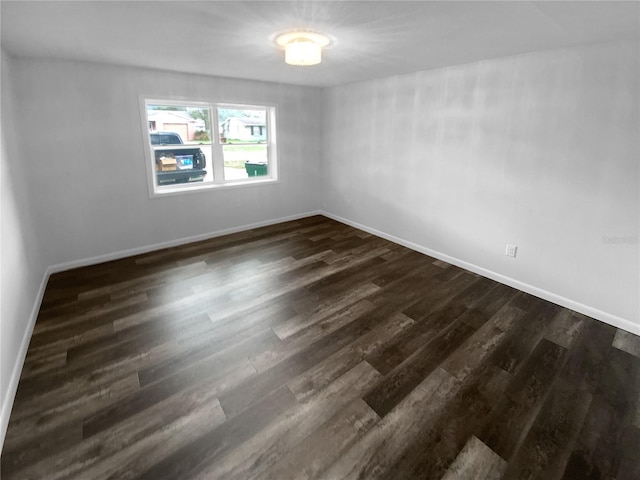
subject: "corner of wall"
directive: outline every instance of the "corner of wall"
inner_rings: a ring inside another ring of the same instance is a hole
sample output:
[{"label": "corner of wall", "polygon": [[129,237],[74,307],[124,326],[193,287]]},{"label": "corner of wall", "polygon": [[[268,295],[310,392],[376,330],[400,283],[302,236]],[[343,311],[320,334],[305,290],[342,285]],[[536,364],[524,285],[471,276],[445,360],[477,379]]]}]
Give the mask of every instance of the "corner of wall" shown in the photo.
[{"label": "corner of wall", "polygon": [[486,277],[503,284],[577,312],[634,334],[640,336],[640,325],[631,321],[603,311],[543,289],[457,258],[415,243],[405,239],[379,230],[326,211],[320,213],[327,217],[367,232],[416,251]]},{"label": "corner of wall", "polygon": [[17,356],[15,359],[10,377],[8,383],[8,388],[4,391],[0,410],[0,452],[2,450],[7,429],[23,366],[26,358],[28,348],[38,315],[46,287],[51,272],[48,268],[44,274],[34,302],[20,342]]},{"label": "corner of wall", "polygon": [[0,278],[0,356],[0,447],[2,446],[21,370],[48,276],[38,243],[37,227],[30,212],[29,189],[25,188],[24,173],[20,162],[18,133],[15,124],[20,112],[15,108],[16,100],[12,74],[13,58],[1,49],[1,91],[2,111],[0,121],[1,150],[0,155],[0,257],[1,263]]}]

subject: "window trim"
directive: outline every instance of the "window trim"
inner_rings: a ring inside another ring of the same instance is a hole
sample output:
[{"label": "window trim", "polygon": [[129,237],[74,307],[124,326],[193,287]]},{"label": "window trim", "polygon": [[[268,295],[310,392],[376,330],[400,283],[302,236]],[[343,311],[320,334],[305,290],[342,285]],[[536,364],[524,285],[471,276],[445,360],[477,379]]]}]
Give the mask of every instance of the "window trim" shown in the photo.
[{"label": "window trim", "polygon": [[[213,190],[255,186],[279,183],[279,179],[277,147],[277,106],[273,104],[254,105],[243,103],[238,103],[196,100],[180,97],[165,97],[154,95],[139,95],[139,105],[141,116],[143,149],[147,175],[147,185],[149,198],[155,198],[192,193],[196,193]],[[151,145],[147,115],[147,104],[202,107],[210,109],[211,121],[211,158],[207,158],[207,167],[212,169],[213,181],[160,186],[156,186],[155,154]],[[265,142],[269,164],[268,175],[259,178],[253,177],[246,179],[224,180],[224,164],[223,145],[220,141],[220,132],[218,120],[218,108],[266,110],[267,141]]]}]

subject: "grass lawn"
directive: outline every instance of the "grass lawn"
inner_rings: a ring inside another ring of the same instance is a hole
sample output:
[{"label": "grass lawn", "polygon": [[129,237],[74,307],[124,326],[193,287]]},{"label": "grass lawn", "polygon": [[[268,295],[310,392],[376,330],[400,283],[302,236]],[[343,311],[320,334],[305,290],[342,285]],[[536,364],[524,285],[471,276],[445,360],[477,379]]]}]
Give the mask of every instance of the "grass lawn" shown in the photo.
[{"label": "grass lawn", "polygon": [[225,161],[224,166],[230,168],[244,169],[245,167],[245,161],[243,160],[229,160]]},{"label": "grass lawn", "polygon": [[[257,144],[237,144],[229,143],[227,144],[223,144],[224,158],[225,158],[224,164],[226,168],[244,169],[246,160],[247,161],[258,163],[267,162],[267,146],[265,143]],[[186,144],[184,146],[197,146],[201,144],[192,143]]]},{"label": "grass lawn", "polygon": [[223,147],[226,152],[258,152],[263,151],[267,148],[265,144],[246,145],[241,145],[225,144]]}]

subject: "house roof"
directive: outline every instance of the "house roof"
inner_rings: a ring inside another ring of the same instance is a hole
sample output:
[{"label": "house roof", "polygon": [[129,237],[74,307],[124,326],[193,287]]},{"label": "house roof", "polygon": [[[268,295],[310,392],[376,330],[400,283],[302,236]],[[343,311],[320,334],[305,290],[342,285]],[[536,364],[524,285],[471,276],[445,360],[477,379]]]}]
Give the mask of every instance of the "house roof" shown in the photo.
[{"label": "house roof", "polygon": [[175,123],[194,123],[197,121],[192,118],[185,112],[180,111],[160,110],[149,110],[147,115],[148,119],[156,121],[160,120],[164,122]]},{"label": "house roof", "polygon": [[245,118],[238,118],[239,121],[245,124],[245,126],[262,126],[267,125],[265,121],[261,119]]},{"label": "house roof", "polygon": [[220,123],[222,125],[226,123],[230,123],[231,120],[236,120],[246,126],[265,126],[266,124],[265,120],[246,117],[229,117]]}]

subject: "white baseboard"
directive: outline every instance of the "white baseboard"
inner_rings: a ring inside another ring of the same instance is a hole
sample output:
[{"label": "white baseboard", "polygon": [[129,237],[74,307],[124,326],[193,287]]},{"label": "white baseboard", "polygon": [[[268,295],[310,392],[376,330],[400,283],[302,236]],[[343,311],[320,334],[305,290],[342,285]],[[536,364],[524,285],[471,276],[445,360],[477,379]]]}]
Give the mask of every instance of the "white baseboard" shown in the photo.
[{"label": "white baseboard", "polygon": [[465,269],[535,296],[561,306],[583,314],[636,335],[640,335],[640,325],[628,320],[556,294],[470,263],[395,236],[322,210],[319,214],[359,229],[419,252]]},{"label": "white baseboard", "polygon": [[49,268],[52,274],[54,273],[85,266],[95,265],[101,263],[124,258],[167,248],[183,245],[252,229],[305,218],[316,215],[323,215],[319,210],[269,220],[240,226],[193,236],[183,237],[178,239],[144,246],[92,257],[55,264]]},{"label": "white baseboard", "polygon": [[4,442],[12,408],[31,337],[33,332],[47,283],[51,274],[74,268],[96,264],[162,249],[195,242],[252,229],[322,214],[319,210],[263,221],[208,233],[155,244],[67,262],[56,264],[48,267],[45,272],[25,330],[9,383],[0,414],[0,452]]},{"label": "white baseboard", "polygon": [[2,410],[0,414],[0,452],[3,446],[13,404],[16,394],[19,381],[30,341],[38,315],[43,297],[50,273],[50,269],[47,269],[44,274],[26,326],[14,366],[5,396],[2,403]]}]

